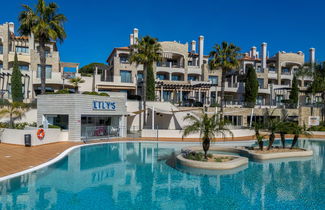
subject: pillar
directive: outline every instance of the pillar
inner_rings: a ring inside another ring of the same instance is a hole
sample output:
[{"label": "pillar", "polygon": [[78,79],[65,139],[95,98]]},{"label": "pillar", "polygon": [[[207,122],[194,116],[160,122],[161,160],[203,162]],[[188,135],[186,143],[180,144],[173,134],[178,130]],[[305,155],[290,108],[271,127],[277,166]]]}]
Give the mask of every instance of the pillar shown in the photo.
[{"label": "pillar", "polygon": [[198,101],[201,102],[201,88],[199,88],[198,97]]},{"label": "pillar", "polygon": [[154,130],[155,114],[154,107],[153,105],[152,110],[152,130]]},{"label": "pillar", "polygon": [[183,88],[182,86],[179,92],[179,99],[181,103],[183,100]]},{"label": "pillar", "polygon": [[161,96],[160,101],[163,102],[164,101],[163,96],[163,85],[161,85],[160,96]]}]

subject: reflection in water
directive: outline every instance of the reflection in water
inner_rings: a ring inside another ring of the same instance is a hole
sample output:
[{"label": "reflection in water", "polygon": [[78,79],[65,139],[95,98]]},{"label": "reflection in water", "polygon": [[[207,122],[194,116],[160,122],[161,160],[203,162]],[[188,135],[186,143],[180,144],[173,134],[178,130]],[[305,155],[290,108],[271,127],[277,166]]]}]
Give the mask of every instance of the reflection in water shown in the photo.
[{"label": "reflection in water", "polygon": [[307,209],[321,209],[325,204],[325,142],[309,141],[300,141],[299,144],[314,151],[314,158],[307,160],[274,161],[264,163],[250,162],[247,169],[228,175],[205,176],[183,173],[167,165],[166,162],[175,151],[174,145],[163,143],[158,144],[152,143],[119,143],[103,145],[95,145],[75,150],[58,162],[42,170],[0,183],[0,209],[106,209],[131,209],[135,208],[152,209],[210,209],[214,208],[225,209],[271,208]]}]

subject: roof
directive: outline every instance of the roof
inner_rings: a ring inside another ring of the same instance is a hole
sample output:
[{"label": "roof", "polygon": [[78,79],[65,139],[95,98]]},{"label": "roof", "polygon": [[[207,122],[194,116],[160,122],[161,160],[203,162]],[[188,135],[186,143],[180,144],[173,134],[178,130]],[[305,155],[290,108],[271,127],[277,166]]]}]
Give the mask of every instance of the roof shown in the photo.
[{"label": "roof", "polygon": [[112,50],[112,51],[109,55],[106,61],[107,63],[109,59],[116,51],[117,50],[123,50],[127,51],[130,50],[130,47],[117,47]]}]

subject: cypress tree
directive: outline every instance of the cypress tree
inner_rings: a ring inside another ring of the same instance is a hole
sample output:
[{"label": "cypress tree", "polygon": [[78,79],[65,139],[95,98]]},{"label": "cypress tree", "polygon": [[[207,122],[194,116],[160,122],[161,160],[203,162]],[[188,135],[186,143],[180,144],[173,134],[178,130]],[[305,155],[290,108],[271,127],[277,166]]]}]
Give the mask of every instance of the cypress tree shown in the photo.
[{"label": "cypress tree", "polygon": [[250,107],[254,107],[256,103],[256,99],[258,94],[258,85],[257,76],[255,70],[252,65],[249,65],[247,69],[247,72],[245,82],[245,98],[246,106]]},{"label": "cypress tree", "polygon": [[292,82],[291,91],[289,97],[290,103],[292,104],[293,108],[296,108],[298,104],[299,90],[297,79],[295,75],[294,76]]},{"label": "cypress tree", "polygon": [[12,98],[13,102],[22,102],[23,100],[22,83],[22,75],[19,68],[18,63],[17,53],[16,55],[15,53],[15,57],[14,59],[12,75],[11,80],[11,88]]},{"label": "cypress tree", "polygon": [[156,100],[155,99],[155,81],[154,76],[153,69],[152,65],[148,65],[147,70],[147,89],[146,87],[147,95],[147,100],[152,101]]}]

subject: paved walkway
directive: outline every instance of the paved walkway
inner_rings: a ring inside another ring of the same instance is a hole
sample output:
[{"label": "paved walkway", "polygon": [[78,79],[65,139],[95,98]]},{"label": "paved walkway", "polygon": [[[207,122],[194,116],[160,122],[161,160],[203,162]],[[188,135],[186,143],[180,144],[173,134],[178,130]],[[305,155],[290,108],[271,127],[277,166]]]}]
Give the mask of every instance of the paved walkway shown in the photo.
[{"label": "paved walkway", "polygon": [[[50,144],[31,147],[25,147],[20,145],[0,144],[0,177],[8,175],[34,167],[50,160],[54,158],[67,149],[73,146],[83,144],[83,142],[59,142]],[[159,138],[158,142],[159,141],[176,142],[199,142],[201,139],[193,138],[180,139],[170,138]],[[220,138],[215,140],[216,142],[231,141],[240,141],[251,140],[255,138],[251,136],[245,136],[247,137],[242,137],[226,138],[225,140]],[[124,139],[117,139],[113,141],[150,141],[157,141],[153,138],[126,138]],[[325,138],[325,136],[319,136],[314,136],[311,138]],[[105,142],[105,140],[100,141],[92,141],[92,143],[101,142]],[[290,136],[286,137],[290,139]]]}]

